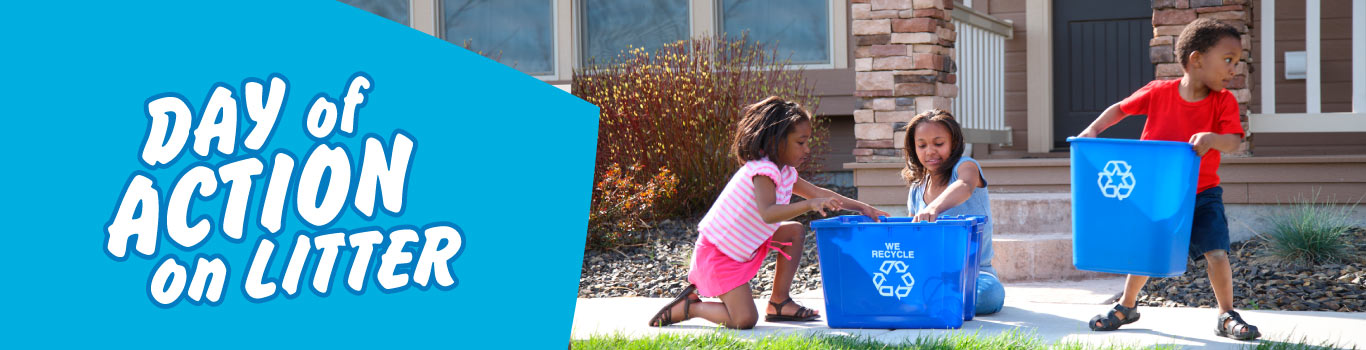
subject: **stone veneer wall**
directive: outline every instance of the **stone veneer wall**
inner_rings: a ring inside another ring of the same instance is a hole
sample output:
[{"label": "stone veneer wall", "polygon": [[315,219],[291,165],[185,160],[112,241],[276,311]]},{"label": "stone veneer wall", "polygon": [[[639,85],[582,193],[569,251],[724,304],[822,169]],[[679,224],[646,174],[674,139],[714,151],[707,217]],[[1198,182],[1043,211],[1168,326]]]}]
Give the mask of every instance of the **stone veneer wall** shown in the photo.
[{"label": "stone veneer wall", "polygon": [[951,0],[851,0],[852,29],[856,41],[855,60],[856,84],[855,97],[859,100],[854,111],[856,144],[853,152],[858,163],[902,162],[900,151],[905,135],[901,130],[916,113],[935,108],[948,110],[957,92],[953,53],[956,36],[949,12],[954,6]]},{"label": "stone veneer wall", "polygon": [[[1150,59],[1156,65],[1155,70],[1156,79],[1180,79],[1184,74],[1175,49],[1175,42],[1185,26],[1198,18],[1211,18],[1233,26],[1240,32],[1243,50],[1243,58],[1236,68],[1237,72],[1234,78],[1226,88],[1231,91],[1239,103],[1241,119],[1246,130],[1250,104],[1253,97],[1248,84],[1252,63],[1256,61],[1252,56],[1252,40],[1250,30],[1253,12],[1251,0],[1155,0],[1150,3],[1153,9],[1152,22],[1154,29],[1154,36],[1150,43]],[[1236,155],[1248,155],[1249,143],[1245,140]]]}]

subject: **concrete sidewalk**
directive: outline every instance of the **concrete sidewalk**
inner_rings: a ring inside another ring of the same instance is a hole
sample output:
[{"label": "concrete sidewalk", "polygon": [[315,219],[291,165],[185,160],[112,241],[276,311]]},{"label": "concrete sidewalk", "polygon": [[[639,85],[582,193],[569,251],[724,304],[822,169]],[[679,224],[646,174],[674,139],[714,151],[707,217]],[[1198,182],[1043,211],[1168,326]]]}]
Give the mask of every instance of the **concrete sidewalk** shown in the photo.
[{"label": "concrete sidewalk", "polygon": [[[753,330],[733,331],[737,336],[753,339],[775,334],[797,333],[867,336],[886,343],[908,342],[922,336],[936,336],[960,331],[990,336],[1013,330],[1035,333],[1046,342],[1073,341],[1096,345],[1112,344],[1149,345],[1178,345],[1190,348],[1243,349],[1256,344],[1215,336],[1214,331],[1217,314],[1213,309],[1140,307],[1141,320],[1113,332],[1091,332],[1085,323],[1093,316],[1109,309],[1108,300],[1115,295],[1108,288],[1119,289],[1123,279],[1110,279],[1075,282],[1059,282],[1014,286],[1007,290],[1007,301],[1003,312],[967,321],[961,330],[830,329],[822,320],[803,323],[788,322],[772,323],[761,321]],[[701,319],[694,319],[664,328],[647,327],[647,320],[670,299],[663,298],[599,298],[595,299],[579,299],[576,305],[572,337],[576,339],[584,339],[596,334],[624,334],[634,336],[646,336],[664,332],[687,333],[704,333],[716,330],[716,325]],[[1263,341],[1307,342],[1316,346],[1326,341],[1344,348],[1366,347],[1366,313],[1272,311],[1240,310],[1246,320],[1262,329]],[[825,311],[821,293],[807,293],[793,298],[808,307]],[[766,305],[766,300],[755,300],[761,313]]]}]

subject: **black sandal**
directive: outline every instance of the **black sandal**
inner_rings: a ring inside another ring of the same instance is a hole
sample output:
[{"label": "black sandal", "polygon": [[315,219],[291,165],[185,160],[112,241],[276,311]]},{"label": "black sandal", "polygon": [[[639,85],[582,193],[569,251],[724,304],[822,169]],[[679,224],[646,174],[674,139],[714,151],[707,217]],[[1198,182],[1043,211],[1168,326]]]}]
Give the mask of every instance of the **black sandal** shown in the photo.
[{"label": "black sandal", "polygon": [[[690,305],[697,301],[690,297],[698,288],[694,285],[689,285],[680,292],[675,298],[652,317],[649,323],[649,327],[661,327],[674,324],[690,318],[689,311]],[[672,307],[678,304],[680,301],[684,302],[683,319],[679,321],[672,321]]]},{"label": "black sandal", "polygon": [[[1239,313],[1231,310],[1222,314],[1218,318],[1218,323],[1216,329],[1217,335],[1237,340],[1251,340],[1259,338],[1261,335],[1257,327],[1249,324],[1242,319]],[[1233,326],[1226,327],[1229,320],[1233,320]]]},{"label": "black sandal", "polygon": [[[768,302],[774,307],[776,314],[768,314],[765,316],[765,320],[770,322],[787,321],[812,321],[820,316],[813,310],[795,303],[795,301],[790,297],[780,303]],[[791,315],[782,315],[782,307],[790,303],[798,307],[795,313]]]},{"label": "black sandal", "polygon": [[[1117,329],[1121,326],[1135,322],[1142,316],[1136,311],[1137,307],[1132,308],[1126,307],[1121,304],[1116,304],[1113,309],[1108,312],[1104,315],[1098,315],[1093,318],[1087,323],[1091,330],[1096,331],[1112,331]],[[1125,317],[1121,320],[1116,315],[1117,313]]]}]

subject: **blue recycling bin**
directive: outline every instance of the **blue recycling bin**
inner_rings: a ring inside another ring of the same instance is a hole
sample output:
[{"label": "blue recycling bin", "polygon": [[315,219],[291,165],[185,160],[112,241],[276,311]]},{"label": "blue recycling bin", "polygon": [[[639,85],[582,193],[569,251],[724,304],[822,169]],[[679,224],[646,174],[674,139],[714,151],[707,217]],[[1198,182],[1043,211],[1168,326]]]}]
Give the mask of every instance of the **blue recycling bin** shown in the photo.
[{"label": "blue recycling bin", "polygon": [[881,328],[900,329],[923,328],[948,329],[961,327],[963,322],[971,317],[973,308],[967,298],[975,297],[975,289],[967,289],[968,282],[975,283],[975,272],[969,277],[967,273],[976,269],[975,252],[970,253],[974,233],[980,241],[980,227],[985,217],[953,218],[945,217],[934,223],[913,223],[911,218],[883,218],[881,223],[864,216],[847,215],[812,222],[811,226],[817,235],[819,262],[826,306],[825,316],[829,326],[835,328]]},{"label": "blue recycling bin", "polygon": [[982,237],[985,231],[985,225],[986,217],[978,215],[959,215],[957,216],[942,216],[937,220],[969,220],[973,222],[973,227],[968,249],[968,257],[965,262],[964,273],[965,284],[964,285],[964,306],[965,310],[964,317],[965,322],[974,319],[976,308],[976,301],[977,279],[980,269],[980,261],[979,255],[982,243]]},{"label": "blue recycling bin", "polygon": [[1186,266],[1200,162],[1189,144],[1181,142],[1085,138],[1069,138],[1071,149],[1071,174],[1074,266],[1082,270],[1161,277],[1171,277],[1183,274]]}]

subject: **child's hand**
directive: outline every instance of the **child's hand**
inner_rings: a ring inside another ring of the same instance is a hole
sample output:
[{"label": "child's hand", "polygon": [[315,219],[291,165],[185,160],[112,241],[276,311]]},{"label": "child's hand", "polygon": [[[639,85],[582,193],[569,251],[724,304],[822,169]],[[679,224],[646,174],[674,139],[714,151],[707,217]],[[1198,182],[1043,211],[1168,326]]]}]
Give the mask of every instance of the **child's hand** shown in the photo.
[{"label": "child's hand", "polygon": [[1189,142],[1192,146],[1192,148],[1197,154],[1197,156],[1204,156],[1214,145],[1214,137],[1216,134],[1209,132],[1200,132],[1202,133],[1197,133],[1191,136]]},{"label": "child's hand", "polygon": [[932,207],[925,207],[913,216],[913,222],[935,222],[939,214],[939,209]]},{"label": "child's hand", "polygon": [[826,215],[826,210],[834,211],[839,209],[842,207],[840,201],[834,198],[826,197],[821,198],[815,198],[807,200],[806,203],[808,206],[808,211],[815,211],[820,212],[822,216]]},{"label": "child's hand", "polygon": [[868,205],[864,205],[856,209],[863,215],[872,218],[876,222],[880,222],[880,217],[886,216],[890,215],[887,212],[880,210]]},{"label": "child's hand", "polygon": [[1084,129],[1081,133],[1076,136],[1078,138],[1093,138],[1097,137],[1097,132],[1088,127],[1088,128]]}]

